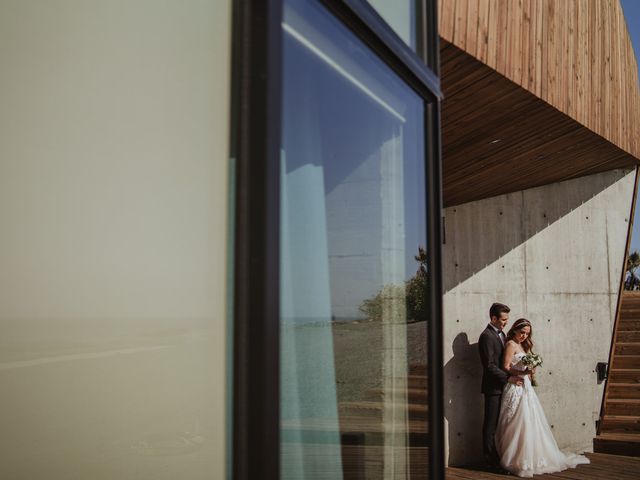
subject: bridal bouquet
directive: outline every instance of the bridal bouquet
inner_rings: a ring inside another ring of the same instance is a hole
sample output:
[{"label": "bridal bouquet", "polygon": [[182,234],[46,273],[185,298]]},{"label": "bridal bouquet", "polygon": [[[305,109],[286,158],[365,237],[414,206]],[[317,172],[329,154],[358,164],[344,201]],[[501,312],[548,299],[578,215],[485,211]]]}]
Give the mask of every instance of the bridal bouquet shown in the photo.
[{"label": "bridal bouquet", "polygon": [[542,357],[538,354],[535,354],[531,352],[528,352],[522,359],[522,364],[530,369],[536,368],[538,366],[542,365],[543,361]]},{"label": "bridal bouquet", "polygon": [[[542,365],[543,361],[542,357],[538,354],[534,354],[533,352],[529,352],[521,360],[522,364],[530,370],[532,370],[541,365]],[[537,386],[537,382],[536,382],[532,372],[531,379],[532,386]]]}]

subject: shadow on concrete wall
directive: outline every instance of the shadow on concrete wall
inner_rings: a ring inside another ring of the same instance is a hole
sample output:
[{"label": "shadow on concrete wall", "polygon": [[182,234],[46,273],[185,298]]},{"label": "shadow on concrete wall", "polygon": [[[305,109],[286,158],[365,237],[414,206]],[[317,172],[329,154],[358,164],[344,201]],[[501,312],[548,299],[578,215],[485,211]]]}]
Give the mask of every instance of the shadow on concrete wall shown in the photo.
[{"label": "shadow on concrete wall", "polygon": [[[575,182],[571,180],[546,186],[544,190],[536,188],[503,195],[496,191],[497,196],[480,201],[447,208],[445,212],[447,234],[446,239],[444,261],[444,287],[445,293],[449,291],[551,225],[623,178],[631,170],[615,170],[588,177],[590,182]],[[464,232],[458,237],[455,232]]]},{"label": "shadow on concrete wall", "polygon": [[449,443],[449,465],[463,465],[469,462],[470,458],[466,453],[469,444],[477,445],[478,449],[482,448],[481,437],[483,413],[483,398],[480,391],[481,385],[482,370],[477,343],[470,344],[467,333],[460,333],[455,338],[452,346],[454,355],[444,366],[445,382],[447,386],[445,394],[445,417],[448,421]]}]

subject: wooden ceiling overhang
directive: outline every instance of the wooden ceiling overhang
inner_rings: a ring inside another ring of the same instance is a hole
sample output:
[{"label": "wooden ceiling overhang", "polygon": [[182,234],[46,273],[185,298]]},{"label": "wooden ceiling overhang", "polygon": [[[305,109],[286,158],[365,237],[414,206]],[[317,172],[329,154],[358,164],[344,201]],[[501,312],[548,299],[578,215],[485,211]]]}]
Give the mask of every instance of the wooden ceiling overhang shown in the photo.
[{"label": "wooden ceiling overhang", "polygon": [[442,107],[443,167],[444,204],[448,206],[618,168],[632,168],[640,161],[640,96],[636,63],[618,0],[595,2],[577,0],[440,0],[441,84],[445,97]]}]

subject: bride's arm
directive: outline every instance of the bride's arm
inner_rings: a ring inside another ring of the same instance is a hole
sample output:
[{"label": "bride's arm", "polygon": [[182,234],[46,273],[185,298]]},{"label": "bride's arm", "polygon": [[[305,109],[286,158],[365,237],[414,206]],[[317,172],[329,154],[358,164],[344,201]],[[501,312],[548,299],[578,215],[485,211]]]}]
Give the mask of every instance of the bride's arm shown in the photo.
[{"label": "bride's arm", "polygon": [[511,360],[516,350],[516,346],[512,341],[508,341],[505,346],[503,357],[502,367],[505,372],[512,376],[516,376],[525,374],[525,372],[520,370],[512,369],[511,366]]}]

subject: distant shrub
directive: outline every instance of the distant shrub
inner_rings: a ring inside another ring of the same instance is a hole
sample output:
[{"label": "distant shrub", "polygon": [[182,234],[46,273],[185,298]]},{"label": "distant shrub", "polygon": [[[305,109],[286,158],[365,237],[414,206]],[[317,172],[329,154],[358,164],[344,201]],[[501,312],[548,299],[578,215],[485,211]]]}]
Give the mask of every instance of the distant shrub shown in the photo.
[{"label": "distant shrub", "polygon": [[425,249],[419,247],[418,254],[414,257],[419,264],[419,267],[415,275],[408,280],[404,282],[404,285],[390,284],[386,285],[372,297],[363,301],[359,308],[369,319],[376,321],[381,321],[383,317],[385,309],[393,308],[393,303],[404,302],[407,322],[427,321],[428,315],[427,278],[427,254]]}]

